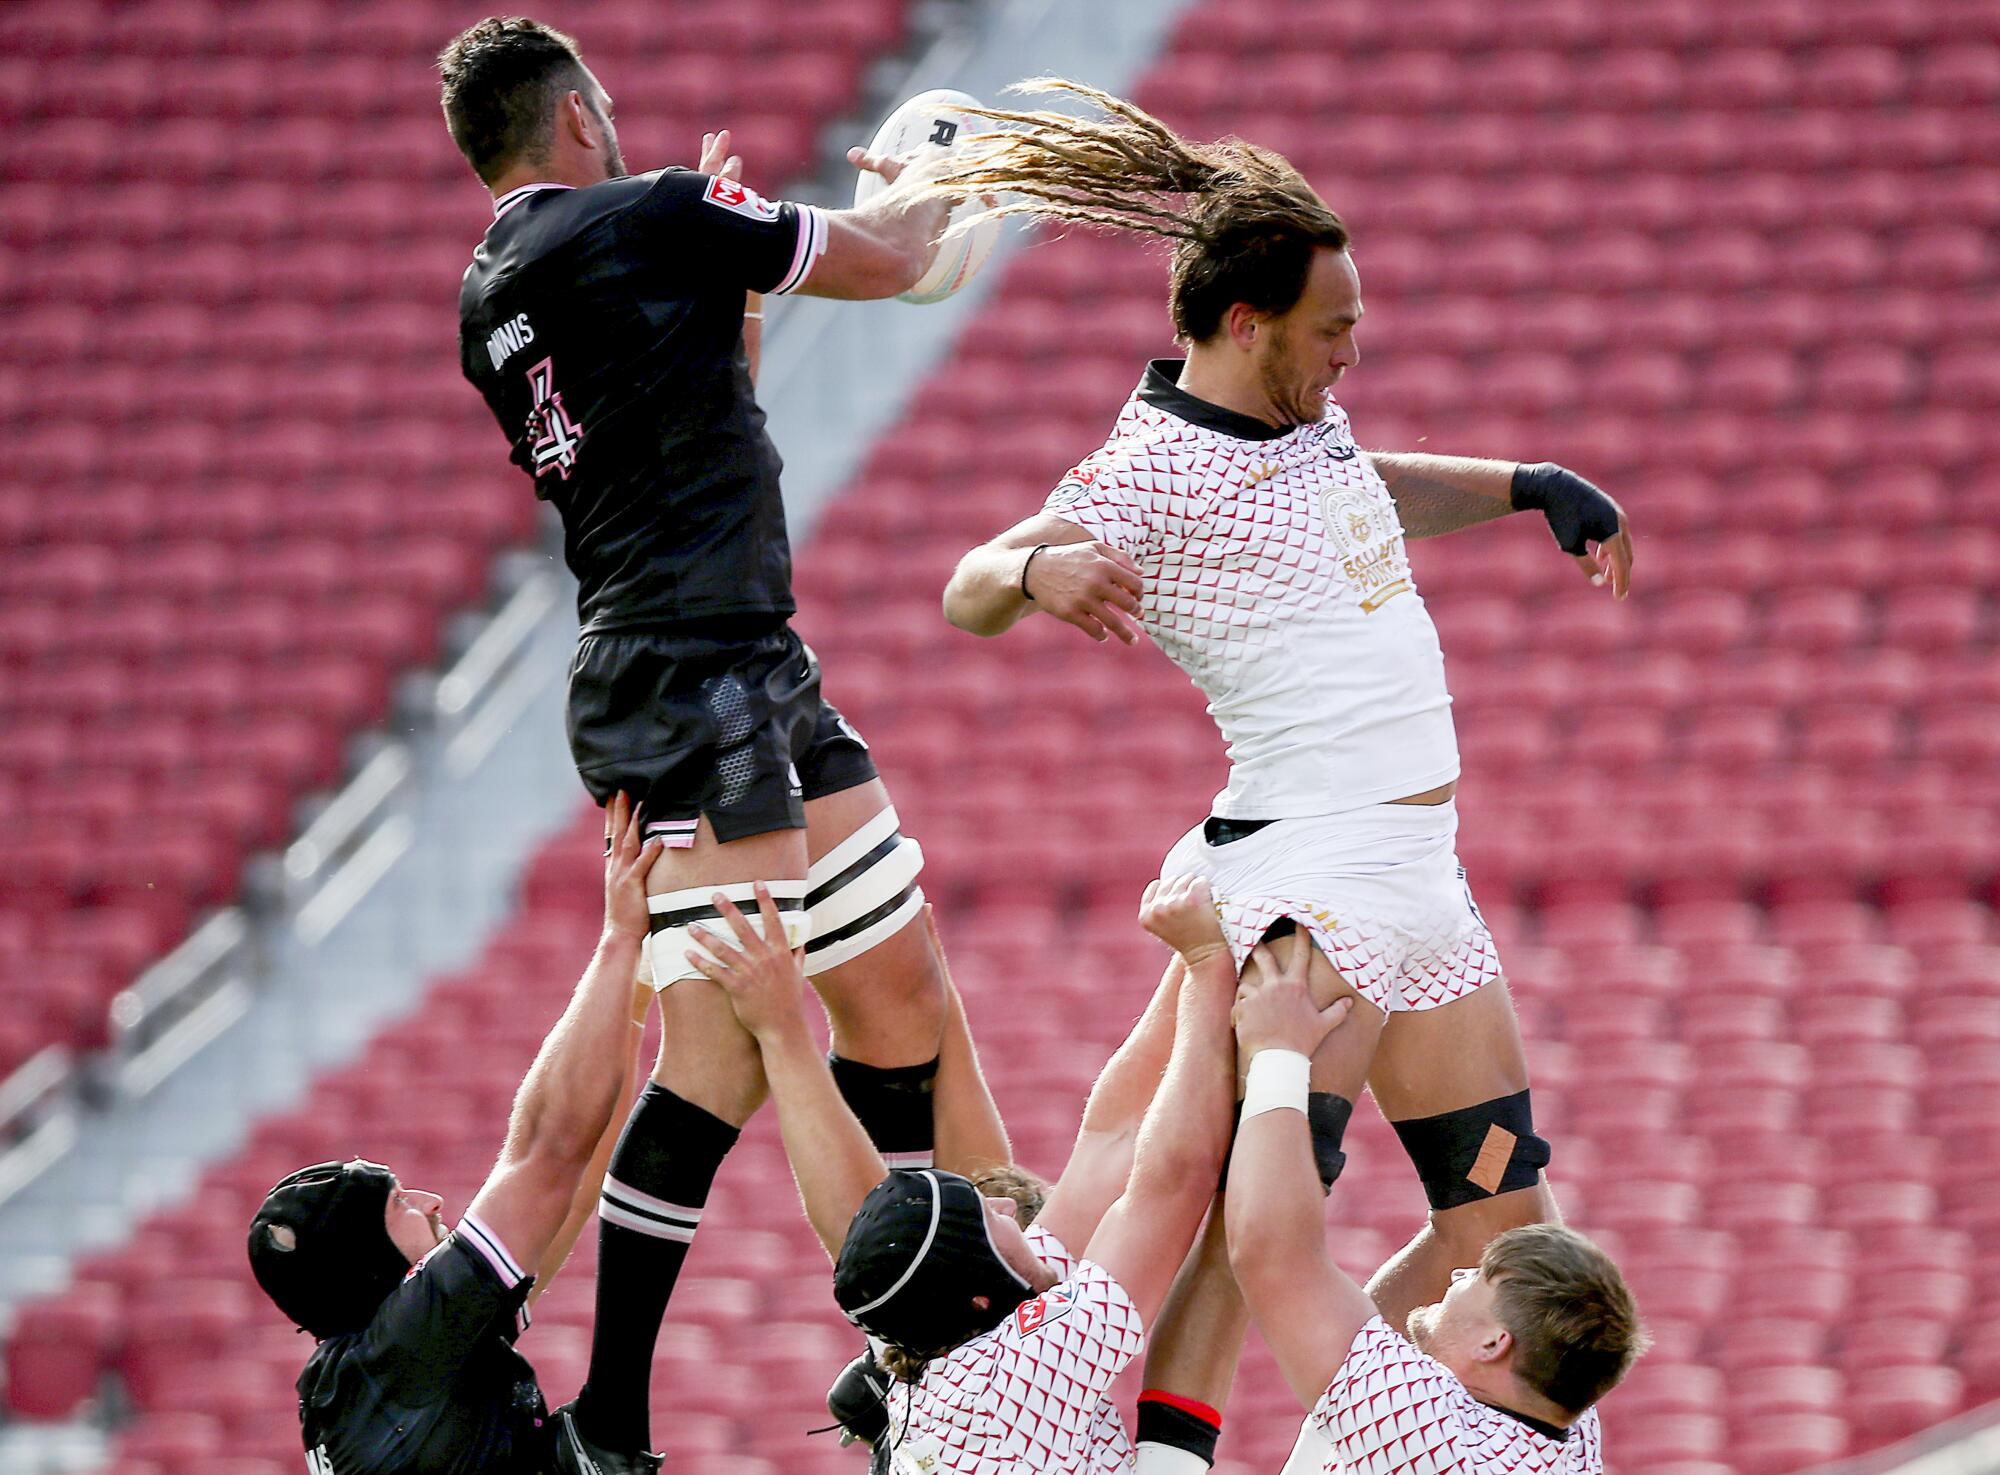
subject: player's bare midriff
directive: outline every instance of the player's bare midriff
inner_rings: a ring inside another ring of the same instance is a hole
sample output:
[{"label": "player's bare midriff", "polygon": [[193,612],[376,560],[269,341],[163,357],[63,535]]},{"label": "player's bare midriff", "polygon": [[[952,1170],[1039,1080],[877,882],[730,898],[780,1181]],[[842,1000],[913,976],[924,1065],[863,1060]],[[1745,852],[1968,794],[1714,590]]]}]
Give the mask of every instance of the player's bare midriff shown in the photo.
[{"label": "player's bare midriff", "polygon": [[1445,803],[1455,795],[1456,779],[1426,791],[1386,802],[1404,805],[1437,805]]}]

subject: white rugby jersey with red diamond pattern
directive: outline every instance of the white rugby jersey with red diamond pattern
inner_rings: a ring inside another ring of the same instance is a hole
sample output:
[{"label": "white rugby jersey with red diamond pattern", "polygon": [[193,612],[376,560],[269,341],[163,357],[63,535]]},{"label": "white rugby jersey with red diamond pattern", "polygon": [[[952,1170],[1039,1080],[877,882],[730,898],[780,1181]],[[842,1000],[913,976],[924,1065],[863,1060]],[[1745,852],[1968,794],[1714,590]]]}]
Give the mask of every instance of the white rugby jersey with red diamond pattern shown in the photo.
[{"label": "white rugby jersey with red diamond pattern", "polygon": [[1354,443],[1344,411],[1329,397],[1324,420],[1266,439],[1235,435],[1164,408],[1176,394],[1161,364],[1127,402],[1106,445],[1071,471],[1048,497],[1045,509],[1136,559],[1146,581],[1141,617],[1145,630],[1205,694],[1233,765],[1213,812],[1235,819],[1274,819],[1333,813],[1409,796],[1457,778],[1459,762],[1437,633],[1413,581],[1395,504],[1369,458]]},{"label": "white rugby jersey with red diamond pattern", "polygon": [[1588,1410],[1561,1441],[1547,1436],[1512,1415],[1478,1401],[1446,1367],[1426,1356],[1378,1316],[1362,1327],[1339,1370],[1306,1421],[1333,1449],[1323,1469],[1330,1475],[1602,1475],[1602,1438],[1596,1410]]},{"label": "white rugby jersey with red diamond pattern", "polygon": [[889,1400],[892,1467],[901,1475],[1101,1475],[1133,1469],[1132,1442],[1108,1393],[1114,1380],[1144,1346],[1144,1329],[1129,1296],[1106,1269],[1075,1257],[1053,1236],[1033,1225],[1026,1232],[1031,1247],[1063,1279],[1059,1285],[1019,1306],[1000,1326],[929,1364],[916,1387],[893,1386]]}]

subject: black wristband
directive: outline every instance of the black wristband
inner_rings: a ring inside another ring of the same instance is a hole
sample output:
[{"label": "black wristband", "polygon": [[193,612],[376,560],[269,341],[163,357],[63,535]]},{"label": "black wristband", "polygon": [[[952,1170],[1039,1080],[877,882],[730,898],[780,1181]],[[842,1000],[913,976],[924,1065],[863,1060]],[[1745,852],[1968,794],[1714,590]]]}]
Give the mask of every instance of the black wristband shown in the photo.
[{"label": "black wristband", "polygon": [[1589,541],[1601,542],[1618,534],[1621,517],[1616,503],[1594,484],[1557,463],[1545,462],[1518,465],[1510,481],[1510,504],[1517,510],[1542,510],[1558,547],[1570,555],[1584,555]]},{"label": "black wristband", "polygon": [[1553,485],[1559,482],[1564,469],[1556,463],[1519,463],[1512,475],[1510,483],[1510,503],[1514,510],[1541,510],[1548,505],[1548,495]]},{"label": "black wristband", "polygon": [[1035,557],[1050,546],[1047,542],[1036,546],[1029,554],[1023,565],[1019,583],[1019,591],[1024,598],[1033,602],[1034,597],[1027,587],[1027,578],[1029,569]]}]

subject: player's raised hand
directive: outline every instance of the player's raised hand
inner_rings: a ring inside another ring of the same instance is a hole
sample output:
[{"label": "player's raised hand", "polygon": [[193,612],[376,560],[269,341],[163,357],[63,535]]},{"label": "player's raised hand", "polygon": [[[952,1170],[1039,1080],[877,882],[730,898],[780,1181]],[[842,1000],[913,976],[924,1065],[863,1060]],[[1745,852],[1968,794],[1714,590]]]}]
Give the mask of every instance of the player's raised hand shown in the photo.
[{"label": "player's raised hand", "polygon": [[663,844],[657,839],[642,842],[640,817],[629,795],[619,791],[607,807],[604,930],[644,939],[650,927],[646,888],[646,877]]},{"label": "player's raised hand", "polygon": [[698,924],[689,929],[713,957],[691,948],[685,955],[690,964],[725,991],[744,1029],[760,1039],[791,1028],[803,1027],[802,994],[807,982],[800,962],[801,952],[788,948],[783,920],[766,887],[759,882],[755,889],[762,932],[720,891],[711,899],[734,936],[734,946],[713,926]]},{"label": "player's raised hand", "polygon": [[716,132],[705,132],[697,169],[702,173],[740,181],[742,174],[742,156],[730,152],[731,132],[727,128]]},{"label": "player's raised hand", "polygon": [[1021,581],[1022,592],[1045,612],[1078,628],[1101,644],[1114,635],[1128,646],[1136,643],[1140,633],[1138,619],[1145,583],[1136,561],[1122,551],[1100,541],[1045,545],[1034,552],[1025,564]]},{"label": "player's raised hand", "polygon": [[1190,966],[1228,948],[1219,913],[1207,881],[1197,876],[1183,875],[1151,881],[1145,891],[1138,916],[1144,929],[1174,949]]},{"label": "player's raised hand", "polygon": [[1594,586],[1608,586],[1615,600],[1628,595],[1634,554],[1627,518],[1615,500],[1585,478],[1557,464],[1546,462],[1518,466],[1513,476],[1511,499],[1514,508],[1542,510],[1559,548],[1572,557]]},{"label": "player's raised hand", "polygon": [[1311,1056],[1325,1037],[1345,1019],[1351,1007],[1351,998],[1343,995],[1323,1010],[1315,1006],[1308,983],[1312,948],[1296,946],[1290,964],[1280,964],[1272,947],[1260,944],[1253,952],[1240,984],[1233,1013],[1240,1055],[1246,1060],[1261,1049],[1284,1049]]},{"label": "player's raised hand", "polygon": [[872,153],[861,145],[849,148],[846,156],[849,163],[858,170],[877,174],[888,184],[894,185],[911,161],[906,157],[886,153],[880,154]]}]

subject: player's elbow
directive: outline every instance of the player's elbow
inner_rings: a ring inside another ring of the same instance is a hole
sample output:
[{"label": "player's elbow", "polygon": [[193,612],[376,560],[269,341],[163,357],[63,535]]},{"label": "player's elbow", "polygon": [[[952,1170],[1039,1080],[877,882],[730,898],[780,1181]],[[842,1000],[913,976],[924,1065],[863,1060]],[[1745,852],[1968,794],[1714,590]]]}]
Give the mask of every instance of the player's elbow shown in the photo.
[{"label": "player's elbow", "polygon": [[1277,1216],[1259,1206],[1254,1194],[1230,1194],[1225,1203],[1225,1237],[1231,1268],[1247,1301],[1257,1305],[1274,1286],[1280,1294],[1286,1275],[1286,1233]]},{"label": "player's elbow", "polygon": [[580,1174],[595,1153],[605,1123],[590,1118],[589,1114],[544,1107],[517,1111],[509,1132],[506,1149],[507,1158],[525,1172],[557,1178]]},{"label": "player's elbow", "polygon": [[1003,633],[1013,623],[1002,610],[992,607],[991,600],[982,600],[962,565],[946,587],[942,599],[942,610],[945,618],[952,626],[975,636],[990,637]]}]

